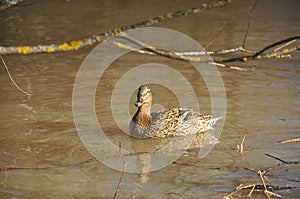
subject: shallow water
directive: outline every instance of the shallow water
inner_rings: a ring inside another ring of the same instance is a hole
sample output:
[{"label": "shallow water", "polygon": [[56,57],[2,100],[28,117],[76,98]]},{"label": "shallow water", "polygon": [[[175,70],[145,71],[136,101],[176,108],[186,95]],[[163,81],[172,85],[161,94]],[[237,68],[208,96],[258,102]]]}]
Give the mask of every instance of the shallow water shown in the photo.
[{"label": "shallow water", "polygon": [[[0,172],[0,198],[112,198],[122,173],[95,160],[82,143],[75,125],[72,110],[72,95],[75,78],[80,66],[93,47],[88,47],[75,52],[23,55],[9,55],[3,56],[15,80],[23,89],[33,95],[29,97],[19,92],[11,83],[4,68],[0,67],[1,84],[0,145],[0,167],[19,168]],[[243,167],[261,169],[269,167],[280,162],[264,155],[268,153],[288,161],[299,161],[299,144],[277,144],[279,141],[299,136],[300,73],[299,66],[300,58],[298,52],[293,52],[292,58],[263,60],[243,63],[238,66],[247,67],[258,66],[253,72],[244,72],[218,68],[225,85],[227,105],[225,122],[219,142],[205,158],[199,159],[198,151],[185,153],[174,163],[164,168],[145,174],[125,173],[117,198],[222,198],[240,184],[260,183],[257,175]],[[140,4],[135,1],[85,1],[85,7],[81,1],[71,0],[70,2],[62,1],[39,1],[29,6],[11,8],[0,12],[0,46],[57,43],[81,38],[119,27],[132,24],[145,19],[171,11],[199,5],[199,1],[150,1]],[[98,121],[116,146],[121,140],[123,148],[129,151],[153,151],[165,141],[143,141],[134,139],[124,134],[116,124],[111,111],[111,97],[118,79],[125,73],[138,64],[156,62],[171,66],[182,74],[191,82],[196,92],[201,111],[211,113],[210,96],[204,81],[189,64],[174,60],[130,53],[112,64],[105,72],[96,90],[95,104]],[[179,31],[199,42],[202,46],[206,46],[222,28],[227,26],[208,48],[210,50],[230,48],[241,46],[247,26],[248,14],[255,1],[238,1],[226,6],[206,11],[202,13],[170,20],[154,25]],[[254,9],[246,44],[246,48],[258,50],[275,41],[299,34],[299,1],[291,0],[283,2],[279,1],[259,1]],[[271,171],[268,176],[276,186],[290,186],[294,188],[275,192],[287,198],[299,198],[299,166],[287,165]],[[180,104],[169,88],[152,85],[154,100],[157,109],[174,107]],[[135,94],[131,94],[128,107],[121,107],[133,114],[135,110],[134,106]],[[243,156],[235,150],[240,142],[246,134]],[[149,157],[139,156],[142,167],[147,170]],[[119,157],[119,168],[124,168]],[[262,193],[255,198],[264,198]],[[188,48],[179,45],[178,49]],[[243,192],[244,197],[249,192]]]}]

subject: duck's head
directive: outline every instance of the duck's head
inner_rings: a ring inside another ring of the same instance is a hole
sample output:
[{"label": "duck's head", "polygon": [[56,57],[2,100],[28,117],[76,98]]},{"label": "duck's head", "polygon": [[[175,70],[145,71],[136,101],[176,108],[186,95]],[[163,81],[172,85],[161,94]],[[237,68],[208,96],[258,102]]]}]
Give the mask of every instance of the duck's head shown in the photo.
[{"label": "duck's head", "polygon": [[147,85],[142,85],[141,87],[140,85],[137,95],[137,100],[135,104],[136,107],[142,107],[140,106],[150,107],[152,103],[152,94],[150,90]]}]

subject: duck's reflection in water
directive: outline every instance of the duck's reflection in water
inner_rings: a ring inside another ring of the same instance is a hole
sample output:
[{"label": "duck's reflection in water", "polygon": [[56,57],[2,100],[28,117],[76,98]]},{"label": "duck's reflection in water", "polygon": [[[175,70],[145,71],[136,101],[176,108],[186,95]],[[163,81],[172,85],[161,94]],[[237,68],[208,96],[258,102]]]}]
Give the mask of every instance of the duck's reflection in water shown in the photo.
[{"label": "duck's reflection in water", "polygon": [[212,143],[214,144],[218,142],[216,138],[214,138],[213,134],[208,131],[204,133],[199,133],[192,135],[182,137],[166,138],[158,138],[154,139],[150,138],[148,139],[139,139],[135,138],[131,139],[131,145],[134,152],[130,153],[131,156],[136,156],[136,173],[138,173],[142,182],[149,180],[151,171],[154,171],[172,164],[182,155],[189,152],[199,152],[205,144],[203,143]]}]

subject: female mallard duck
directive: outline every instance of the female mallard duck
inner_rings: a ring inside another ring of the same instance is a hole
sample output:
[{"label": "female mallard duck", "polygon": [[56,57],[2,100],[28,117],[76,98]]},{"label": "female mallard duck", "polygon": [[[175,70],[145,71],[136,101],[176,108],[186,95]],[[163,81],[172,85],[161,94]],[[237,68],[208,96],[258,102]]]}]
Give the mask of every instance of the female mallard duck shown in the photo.
[{"label": "female mallard duck", "polygon": [[203,132],[207,130],[212,129],[212,126],[222,117],[214,118],[207,114],[202,114],[195,112],[190,109],[178,108],[171,109],[150,113],[152,102],[152,94],[150,90],[147,85],[143,85],[139,87],[139,88],[135,105],[138,109],[131,121],[129,126],[130,132],[133,136],[146,138],[163,137],[185,136]]}]

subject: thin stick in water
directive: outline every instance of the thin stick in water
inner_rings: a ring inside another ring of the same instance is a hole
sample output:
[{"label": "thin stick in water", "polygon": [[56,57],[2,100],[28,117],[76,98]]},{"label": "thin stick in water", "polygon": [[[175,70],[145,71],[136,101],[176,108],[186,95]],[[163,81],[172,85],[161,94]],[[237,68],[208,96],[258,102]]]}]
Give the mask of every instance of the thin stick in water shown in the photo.
[{"label": "thin stick in water", "polygon": [[31,95],[31,94],[25,91],[19,87],[13,79],[5,62],[2,56],[0,54],[0,57],[5,68],[11,81],[18,90],[23,93],[29,96]]},{"label": "thin stick in water", "polygon": [[119,180],[117,187],[114,194],[113,199],[116,199],[118,193],[120,189],[121,184],[124,177],[125,172],[127,164],[126,160],[125,159],[123,153],[122,155],[121,142],[119,142],[119,152],[121,157],[123,161],[123,168],[122,173]]},{"label": "thin stick in water", "polygon": [[251,10],[249,14],[247,28],[246,32],[244,36],[243,43],[243,48],[245,48],[245,46],[248,35],[250,27],[250,24],[253,12],[255,7],[256,7],[258,0],[256,0],[256,1],[252,7]]},{"label": "thin stick in water", "polygon": [[284,144],[291,143],[300,142],[300,137],[296,137],[298,138],[293,138],[285,140],[280,141],[279,143]]}]

